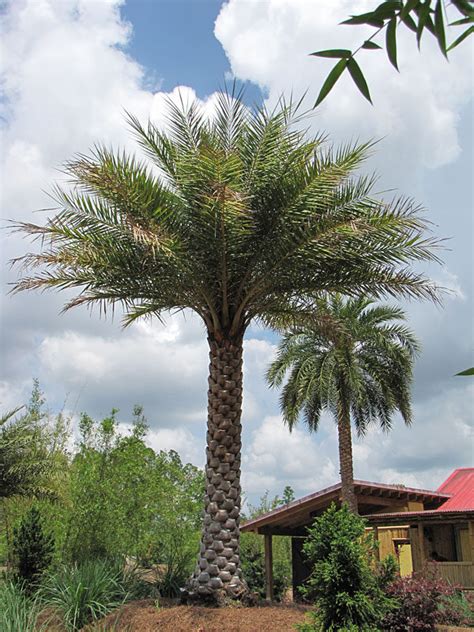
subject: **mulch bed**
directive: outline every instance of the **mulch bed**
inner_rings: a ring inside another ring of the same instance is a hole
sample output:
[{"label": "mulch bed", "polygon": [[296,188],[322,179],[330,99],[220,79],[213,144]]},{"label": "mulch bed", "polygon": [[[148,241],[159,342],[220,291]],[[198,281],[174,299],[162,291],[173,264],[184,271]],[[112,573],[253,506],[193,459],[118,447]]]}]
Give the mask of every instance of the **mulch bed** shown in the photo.
[{"label": "mulch bed", "polygon": [[[101,626],[108,624],[116,632],[195,632],[290,632],[294,630],[294,625],[303,621],[306,613],[311,608],[307,606],[295,605],[266,605],[251,607],[234,606],[219,608],[211,608],[199,606],[192,606],[176,605],[156,607],[153,600],[142,600],[127,604],[101,621]],[[92,632],[94,628],[92,626],[88,629]],[[100,630],[108,629],[102,626]]]}]

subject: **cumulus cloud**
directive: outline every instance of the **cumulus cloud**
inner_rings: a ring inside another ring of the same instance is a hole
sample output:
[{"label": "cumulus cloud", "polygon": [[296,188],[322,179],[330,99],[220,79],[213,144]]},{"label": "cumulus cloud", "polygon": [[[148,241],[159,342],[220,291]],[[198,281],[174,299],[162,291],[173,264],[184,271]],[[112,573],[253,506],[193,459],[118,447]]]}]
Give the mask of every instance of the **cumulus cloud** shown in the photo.
[{"label": "cumulus cloud", "polygon": [[[434,168],[450,162],[459,156],[460,150],[457,126],[459,109],[471,99],[472,81],[469,71],[471,61],[469,47],[455,51],[449,64],[443,62],[436,48],[436,43],[427,37],[423,43],[423,55],[418,55],[412,34],[399,30],[398,39],[400,74],[393,71],[382,51],[362,51],[358,57],[366,75],[376,107],[372,108],[360,95],[349,77],[343,76],[318,112],[313,125],[328,130],[335,138],[384,138],[384,165],[395,148],[397,153],[390,162],[403,163],[406,171],[421,163]],[[355,49],[373,29],[337,26],[350,14],[367,11],[374,5],[372,1],[323,0],[312,4],[302,0],[230,0],[223,7],[215,23],[215,34],[226,51],[234,75],[240,79],[255,82],[268,92],[268,102],[273,105],[281,95],[292,91],[297,98],[308,91],[306,103],[311,106],[324,79],[334,62],[308,56],[312,51],[337,47]],[[405,142],[408,135],[410,139],[410,146]]]},{"label": "cumulus cloud", "polygon": [[[168,94],[152,91],[146,81],[145,70],[126,52],[134,28],[121,17],[122,0],[14,0],[4,6],[0,74],[4,98],[2,106],[1,200],[3,217],[41,222],[45,216],[32,211],[52,205],[45,189],[64,176],[58,170],[65,160],[97,143],[134,150],[135,146],[124,121],[124,109],[164,125],[165,100],[194,99],[194,88],[184,86]],[[166,325],[142,323],[121,332],[119,310],[114,321],[80,309],[58,316],[66,297],[52,294],[25,294],[2,299],[1,326],[0,406],[7,409],[26,400],[33,376],[39,376],[53,408],[62,405],[65,398],[74,416],[83,409],[100,418],[114,406],[120,408],[120,420],[127,419],[134,403],[143,404],[151,426],[150,443],[158,449],[176,449],[184,459],[202,465],[204,456],[208,351],[201,322],[190,314],[168,319]],[[372,164],[391,176],[382,181],[412,194],[421,192],[441,198],[435,187],[445,179],[452,207],[471,211],[469,198],[460,198],[439,166],[451,162],[457,174],[470,169],[459,157],[463,144],[461,110],[471,96],[466,48],[453,55],[450,65],[429,66],[437,53],[418,56],[409,46],[402,55],[400,77],[376,53],[363,59],[376,105],[374,110],[359,97],[350,82],[342,82],[311,123],[314,128],[327,129],[335,139],[385,137]],[[426,345],[417,374],[417,422],[414,430],[397,429],[390,438],[375,432],[355,444],[356,474],[362,478],[434,484],[451,463],[467,458],[470,394],[465,383],[446,386],[448,376],[468,365],[469,344],[463,334],[472,315],[472,273],[466,273],[466,248],[473,245],[465,239],[463,252],[452,258],[444,276],[457,293],[444,312],[417,306],[409,309]],[[308,104],[315,100],[317,88],[331,65],[306,57],[311,50],[360,41],[361,31],[336,27],[337,22],[355,9],[353,2],[325,0],[313,5],[299,0],[232,0],[224,5],[216,24],[216,35],[227,53],[233,75],[260,84],[273,105],[282,92],[300,94],[310,86]],[[252,327],[245,342],[244,362],[243,461],[244,487],[249,494],[277,493],[290,483],[300,495],[338,480],[336,431],[332,420],[326,419],[319,435],[309,436],[302,425],[290,435],[278,416],[278,393],[267,390],[263,372],[275,353],[275,337]],[[27,243],[2,231],[2,254],[6,259],[25,253]],[[210,115],[216,95],[210,95],[202,104]],[[15,276],[2,268],[3,290]],[[422,445],[431,456],[423,463],[418,457]],[[439,207],[436,220],[446,221]],[[466,222],[459,234],[470,234]],[[362,11],[369,0],[357,4]]]}]

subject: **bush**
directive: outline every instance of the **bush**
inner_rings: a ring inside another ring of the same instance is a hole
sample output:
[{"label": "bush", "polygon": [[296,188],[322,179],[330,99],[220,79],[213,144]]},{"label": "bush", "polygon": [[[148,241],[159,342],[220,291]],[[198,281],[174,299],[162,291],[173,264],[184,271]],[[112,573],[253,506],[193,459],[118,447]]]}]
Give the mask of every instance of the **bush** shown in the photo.
[{"label": "bush", "polygon": [[54,608],[61,616],[66,629],[71,632],[79,630],[90,622],[103,617],[115,608],[123,604],[127,597],[123,571],[118,566],[100,560],[91,561],[78,565],[65,566],[54,572],[49,573],[42,585],[39,593],[43,603]]},{"label": "bush", "polygon": [[[263,599],[266,597],[265,580],[265,568],[263,546],[261,537],[250,533],[241,535],[241,548],[240,552],[243,575],[251,592],[257,593],[259,597]],[[282,601],[290,584],[291,567],[289,561],[290,554],[289,549],[290,540],[282,537],[277,540],[274,544],[273,574],[274,584],[274,597],[276,601]]]},{"label": "bush", "polygon": [[439,577],[433,572],[425,572],[409,577],[399,578],[387,587],[386,592],[389,597],[395,599],[398,606],[385,616],[382,628],[388,632],[401,632],[407,630],[413,632],[434,630],[436,624],[455,625],[461,625],[469,622],[464,606],[467,605],[458,589]]},{"label": "bush", "polygon": [[47,623],[39,624],[38,619],[41,609],[38,600],[30,598],[26,593],[22,591],[20,585],[9,580],[0,582],[0,630],[3,632],[42,632],[47,630]]},{"label": "bush", "polygon": [[31,591],[51,563],[54,549],[53,537],[45,531],[43,527],[40,513],[37,507],[33,505],[22,519],[19,525],[14,531],[14,553],[17,561],[18,575],[19,579],[23,582],[27,591]]},{"label": "bush", "polygon": [[374,549],[373,543],[365,533],[365,520],[351,513],[345,504],[340,510],[333,504],[323,515],[315,520],[314,524],[308,531],[308,537],[304,545],[303,550],[312,565],[312,571],[307,583],[305,594],[313,598],[317,609],[311,616],[311,620],[298,628],[303,632],[316,631],[328,632],[344,630],[375,631],[385,612],[393,605],[381,590],[376,574],[371,566],[371,555]]}]

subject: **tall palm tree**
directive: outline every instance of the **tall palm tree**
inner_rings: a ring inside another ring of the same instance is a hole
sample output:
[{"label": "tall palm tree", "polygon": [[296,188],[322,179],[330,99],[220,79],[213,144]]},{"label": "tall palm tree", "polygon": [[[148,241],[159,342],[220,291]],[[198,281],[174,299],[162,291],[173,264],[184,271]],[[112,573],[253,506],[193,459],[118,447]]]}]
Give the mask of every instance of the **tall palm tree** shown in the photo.
[{"label": "tall palm tree", "polygon": [[123,306],[126,325],[141,317],[161,317],[171,311],[190,309],[200,315],[206,331],[210,352],[205,513],[199,562],[189,586],[190,594],[208,596],[237,595],[244,590],[239,559],[242,368],[243,337],[250,322],[256,318],[270,327],[305,309],[322,290],[433,297],[434,286],[407,267],[409,261],[433,259],[433,239],[424,237],[426,226],[414,202],[402,199],[387,204],[372,195],[373,178],[352,176],[367,155],[369,145],[328,148],[321,137],[307,139],[295,106],[282,104],[271,113],[263,108],[252,111],[230,93],[219,95],[212,117],[207,117],[198,102],[170,104],[165,132],[150,122],[144,127],[133,115],[128,118],[137,141],[150,163],[100,147],[71,161],[65,167],[72,180],[72,190],[55,189],[58,211],[42,226],[23,223],[16,227],[40,239],[42,251],[21,257],[31,274],[19,280],[15,290],[79,288],[79,294],[65,305],[65,310],[80,305]]},{"label": "tall palm tree", "polygon": [[419,348],[415,336],[403,323],[405,316],[400,308],[383,305],[374,305],[374,301],[364,297],[343,299],[339,293],[315,301],[320,321],[309,328],[291,331],[282,338],[276,360],[268,368],[267,377],[270,386],[280,386],[288,373],[289,374],[280,398],[283,417],[291,430],[302,413],[311,432],[318,429],[322,411],[327,408],[337,421],[342,501],[347,503],[353,512],[357,512],[357,500],[354,492],[351,423],[351,416],[358,434],[363,436],[369,424],[375,421],[386,431],[391,430],[393,413],[400,412],[406,424],[410,424],[412,419],[410,400],[413,360]]}]

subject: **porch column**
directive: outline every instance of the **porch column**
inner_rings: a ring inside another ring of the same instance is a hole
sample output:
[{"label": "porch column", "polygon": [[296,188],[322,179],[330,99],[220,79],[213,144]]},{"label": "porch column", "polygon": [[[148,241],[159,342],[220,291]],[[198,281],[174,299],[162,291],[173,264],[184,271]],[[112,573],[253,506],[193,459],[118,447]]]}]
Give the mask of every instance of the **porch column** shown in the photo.
[{"label": "porch column", "polygon": [[380,561],[381,556],[380,555],[380,549],[379,534],[379,530],[378,526],[374,526],[373,528],[373,532],[374,538],[377,543],[376,552],[376,557],[377,561]]},{"label": "porch column", "polygon": [[272,540],[272,534],[264,534],[264,546],[265,568],[265,578],[266,596],[266,600],[273,601],[274,597],[273,574],[273,563]]},{"label": "porch column", "polygon": [[466,561],[470,561],[474,563],[474,521],[469,521],[468,524],[469,535],[470,553],[470,560]]},{"label": "porch column", "polygon": [[425,565],[426,559],[424,541],[424,525],[420,522],[418,525],[417,543],[418,547],[418,552],[420,564],[420,568],[414,570],[421,571]]}]

